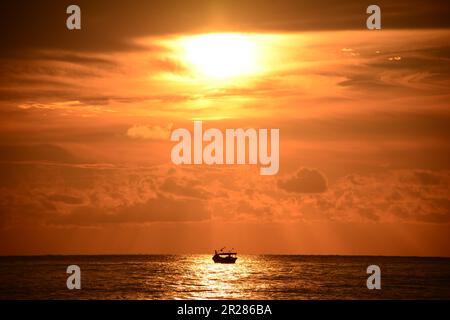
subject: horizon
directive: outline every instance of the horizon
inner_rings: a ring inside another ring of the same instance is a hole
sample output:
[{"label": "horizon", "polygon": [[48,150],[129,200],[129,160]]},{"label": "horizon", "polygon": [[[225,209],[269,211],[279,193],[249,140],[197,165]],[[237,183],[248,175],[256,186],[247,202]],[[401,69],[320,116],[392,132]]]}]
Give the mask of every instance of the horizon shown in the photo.
[{"label": "horizon", "polygon": [[[55,253],[51,254],[46,254],[24,255],[0,255],[1,258],[5,258],[12,257],[10,258],[31,257],[86,257],[93,256],[91,257],[114,256],[173,256],[196,255],[206,255],[211,256],[211,253],[121,253],[117,253],[111,254],[107,253],[95,254],[96,253],[88,254],[62,254]],[[247,256],[291,256],[320,257],[366,257],[389,258],[423,258],[450,259],[450,256],[424,256],[394,255],[390,255],[350,254],[307,254],[285,253],[238,253],[238,258],[240,255]]]}]

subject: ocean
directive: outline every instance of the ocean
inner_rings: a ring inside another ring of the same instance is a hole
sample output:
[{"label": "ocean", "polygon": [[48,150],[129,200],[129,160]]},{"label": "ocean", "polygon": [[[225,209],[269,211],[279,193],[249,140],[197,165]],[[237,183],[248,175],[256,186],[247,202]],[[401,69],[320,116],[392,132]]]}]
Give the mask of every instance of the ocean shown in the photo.
[{"label": "ocean", "polygon": [[[450,258],[390,257],[364,256],[314,256],[292,255],[239,255],[236,264],[214,264],[209,255],[116,255],[114,256],[44,256],[22,257],[0,257],[0,299],[266,299],[410,299],[450,299]],[[81,290],[68,290],[66,286],[67,275],[66,268],[70,265],[78,265],[81,269]],[[369,265],[378,265],[381,269],[381,290],[367,290],[366,281],[369,275],[365,271]]]}]

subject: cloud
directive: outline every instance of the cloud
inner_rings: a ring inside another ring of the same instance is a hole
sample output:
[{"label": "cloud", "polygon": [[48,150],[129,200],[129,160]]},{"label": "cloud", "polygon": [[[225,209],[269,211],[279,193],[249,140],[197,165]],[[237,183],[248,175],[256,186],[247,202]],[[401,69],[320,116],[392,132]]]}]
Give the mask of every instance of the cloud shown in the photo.
[{"label": "cloud", "polygon": [[48,197],[47,199],[54,202],[59,202],[67,204],[76,205],[81,204],[83,203],[83,199],[71,195],[57,194],[53,194],[49,196]]},{"label": "cloud", "polygon": [[195,181],[188,179],[177,179],[174,177],[167,177],[160,187],[160,190],[163,191],[182,196],[189,197],[205,199],[210,196],[208,192],[202,188],[195,185]]},{"label": "cloud", "polygon": [[144,202],[121,206],[117,208],[104,208],[96,206],[85,206],[77,207],[73,212],[68,215],[54,217],[49,223],[71,225],[86,225],[86,226],[103,224],[132,223],[170,222],[202,221],[210,218],[210,214],[206,206],[206,202],[198,199],[178,199],[159,195],[158,197],[149,199]]},{"label": "cloud", "polygon": [[0,145],[0,160],[5,161],[50,161],[64,163],[78,163],[81,161],[79,159],[63,148],[56,145],[44,144],[38,145]]},{"label": "cloud", "polygon": [[[407,221],[435,223],[450,223],[450,199],[447,186],[450,182],[450,173],[446,171],[402,170],[394,170],[377,174],[367,175],[360,175],[354,174],[339,179],[323,197],[330,205],[319,209],[325,210],[328,216],[334,219],[354,221],[360,219],[367,219],[373,221]],[[318,199],[313,199],[312,202],[319,206]]]},{"label": "cloud", "polygon": [[170,135],[172,126],[170,123],[167,127],[138,125],[135,125],[127,130],[127,136],[136,139],[162,140],[169,140]]},{"label": "cloud", "polygon": [[4,163],[0,166],[3,179],[0,184],[0,226],[27,225],[71,225],[87,227],[109,224],[136,224],[158,222],[216,221],[277,222],[310,221],[371,222],[375,223],[394,222],[409,222],[443,224],[450,222],[450,200],[448,189],[450,182],[450,172],[425,170],[386,170],[368,174],[352,174],[329,181],[322,172],[316,169],[302,168],[284,178],[261,177],[255,167],[240,166],[219,168],[206,166],[196,167],[176,167],[169,165],[143,167],[126,166],[101,168],[63,164],[28,164]]},{"label": "cloud", "polygon": [[[403,91],[420,89],[430,91],[441,92],[443,88],[448,86],[448,78],[450,74],[450,68],[444,55],[449,49],[442,38],[442,42],[433,44],[424,44],[421,48],[411,49],[398,48],[391,47],[387,51],[374,55],[368,52],[371,48],[365,48],[363,56],[357,59],[364,63],[357,66],[350,66],[338,71],[346,78],[338,84],[345,87],[351,86],[356,89],[363,90],[372,90],[376,88],[394,91],[398,94],[399,90]],[[420,94],[420,92],[413,92],[411,94]]]},{"label": "cloud", "polygon": [[421,171],[415,171],[414,173],[414,177],[418,179],[419,183],[423,185],[428,185],[432,186],[435,185],[439,185],[442,181],[442,177],[436,173],[424,171],[423,170]]},{"label": "cloud", "polygon": [[[53,1],[45,0],[38,3],[17,1],[2,3],[1,9],[3,26],[0,30],[0,37],[3,41],[1,55],[13,55],[31,48],[47,48],[68,49],[82,51],[102,51],[137,50],[141,48],[129,39],[152,35],[201,32],[206,30],[210,32],[231,31],[247,31],[268,31],[344,30],[361,29],[367,16],[364,9],[368,6],[357,0],[340,3],[333,0],[323,0],[318,3],[292,0],[273,1],[261,0],[256,7],[253,0],[243,0],[238,3],[225,0],[198,0],[132,1],[125,5],[108,1],[78,1],[82,14],[82,30],[70,33],[65,27],[65,6]],[[377,3],[382,9],[383,28],[444,28],[449,26],[447,4],[445,0],[430,0],[426,4],[419,0],[402,1],[394,4],[386,0],[381,0]]]},{"label": "cloud", "polygon": [[280,180],[278,183],[279,187],[289,192],[298,193],[319,193],[327,191],[327,181],[324,175],[319,171],[315,169],[301,168],[303,169],[298,170],[294,175],[286,179]]}]

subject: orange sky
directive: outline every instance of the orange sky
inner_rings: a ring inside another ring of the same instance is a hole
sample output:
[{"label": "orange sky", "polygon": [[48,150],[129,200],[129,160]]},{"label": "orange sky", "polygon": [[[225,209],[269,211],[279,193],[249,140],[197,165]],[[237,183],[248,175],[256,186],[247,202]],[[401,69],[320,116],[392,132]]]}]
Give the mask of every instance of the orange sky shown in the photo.
[{"label": "orange sky", "polygon": [[[214,7],[203,1],[170,1],[174,6],[155,2],[162,19],[144,3],[134,2],[123,9],[82,2],[82,30],[73,32],[64,28],[65,8],[46,2],[39,11],[48,18],[44,23],[29,17],[19,4],[4,8],[1,14],[20,15],[23,19],[2,18],[9,30],[0,59],[0,230],[0,254],[167,253],[209,252],[225,245],[246,253],[279,253],[449,256],[450,206],[450,150],[449,137],[450,27],[441,19],[447,10],[441,1],[432,1],[425,11],[419,2],[399,3],[397,7],[382,3],[383,31],[364,30],[366,13],[355,0],[334,10],[346,19],[335,18],[332,0],[314,6],[288,1],[273,4],[264,1],[252,12],[250,2],[244,0],[240,9],[219,0]],[[178,127],[192,129],[193,119],[201,119],[205,128],[280,128],[280,172],[275,176],[261,176],[256,166],[174,166],[170,159],[170,131]],[[293,14],[298,5],[304,10]]]}]

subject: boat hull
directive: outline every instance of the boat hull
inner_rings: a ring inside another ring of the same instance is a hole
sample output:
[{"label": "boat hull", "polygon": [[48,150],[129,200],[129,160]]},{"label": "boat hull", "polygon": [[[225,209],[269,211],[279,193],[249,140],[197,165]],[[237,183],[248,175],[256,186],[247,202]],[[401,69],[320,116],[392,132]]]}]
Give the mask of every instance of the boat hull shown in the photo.
[{"label": "boat hull", "polygon": [[238,257],[233,257],[229,256],[225,257],[221,257],[218,255],[216,255],[212,258],[215,263],[230,264],[234,264],[236,262],[237,258]]}]

